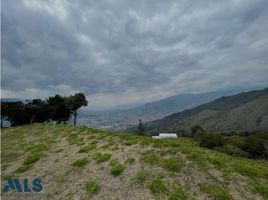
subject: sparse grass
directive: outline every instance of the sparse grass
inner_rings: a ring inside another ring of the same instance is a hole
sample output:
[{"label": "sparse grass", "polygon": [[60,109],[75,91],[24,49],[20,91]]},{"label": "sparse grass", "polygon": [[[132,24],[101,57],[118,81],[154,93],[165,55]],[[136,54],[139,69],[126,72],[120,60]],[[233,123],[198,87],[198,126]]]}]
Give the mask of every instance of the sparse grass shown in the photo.
[{"label": "sparse grass", "polygon": [[148,178],[149,178],[150,174],[148,171],[144,170],[139,170],[141,171],[138,171],[136,175],[133,177],[132,178],[133,182],[136,184],[141,184],[145,183]]},{"label": "sparse grass", "polygon": [[160,160],[160,158],[157,154],[153,153],[146,153],[148,154],[144,154],[141,159],[142,161],[148,164],[154,166],[152,165],[156,165],[159,164]]},{"label": "sparse grass", "polygon": [[224,186],[220,186],[213,184],[202,184],[200,187],[202,192],[206,193],[212,198],[215,200],[231,200],[233,199],[231,195],[228,190],[223,187]]},{"label": "sparse grass", "polygon": [[117,164],[115,165],[111,168],[110,173],[114,176],[118,176],[122,174],[125,168],[122,164]]},{"label": "sparse grass", "polygon": [[[31,173],[40,170],[32,167],[45,155],[49,156],[54,153],[55,157],[51,160],[58,163],[52,163],[58,166],[62,161],[61,156],[65,156],[63,160],[72,158],[68,153],[69,148],[75,151],[79,145],[87,144],[78,148],[80,153],[93,152],[89,154],[96,163],[109,162],[110,170],[111,175],[116,176],[123,182],[126,180],[124,176],[124,169],[134,163],[130,168],[139,167],[145,167],[147,170],[140,170],[131,178],[131,182],[137,185],[147,186],[151,190],[153,194],[159,194],[155,199],[167,199],[171,200],[180,199],[191,199],[187,192],[179,185],[169,188],[168,186],[178,182],[178,172],[184,173],[187,169],[193,167],[193,172],[197,170],[203,175],[209,175],[208,170],[215,168],[222,176],[218,178],[218,173],[208,176],[204,184],[200,186],[200,190],[209,195],[211,199],[230,200],[232,197],[229,192],[220,185],[210,184],[216,182],[220,183],[224,177],[226,185],[230,182],[226,177],[233,178],[238,175],[239,191],[235,187],[234,189],[239,198],[244,198],[239,194],[240,189],[249,189],[249,193],[256,199],[261,195],[264,199],[268,199],[268,187],[267,183],[268,175],[267,161],[254,160],[236,157],[212,150],[200,147],[195,141],[190,138],[167,139],[161,140],[154,140],[148,137],[140,137],[117,133],[111,133],[104,131],[84,127],[80,128],[67,125],[48,125],[34,124],[34,125],[14,127],[6,129],[1,129],[2,148],[1,157],[1,167],[2,177],[9,177],[11,173],[13,177],[18,177],[19,173],[27,172]],[[70,164],[73,166],[85,166],[92,158],[82,158]],[[119,153],[126,157],[120,164],[118,160],[112,159],[111,154]],[[67,181],[63,176],[56,175],[54,181],[60,183]],[[134,159],[134,155],[140,152],[141,147],[145,147],[142,151],[146,150],[148,152],[141,155]],[[96,167],[103,173],[107,166],[106,164]],[[186,182],[185,187],[189,190],[189,194],[194,194],[193,190]],[[66,138],[68,143],[76,146],[70,146],[60,143]],[[156,173],[163,175],[156,178],[150,176]],[[186,160],[185,164],[177,157],[182,154],[183,161]],[[193,182],[199,176],[193,173]],[[129,147],[128,144],[138,144],[133,148]],[[76,156],[80,157],[82,155],[77,152]],[[9,169],[15,167],[15,171]],[[56,154],[61,151],[65,153]],[[181,170],[183,166],[186,170]],[[75,168],[70,168],[71,172]],[[163,183],[155,184],[159,181]],[[91,164],[96,166],[95,162]],[[55,195],[53,191],[51,196]]]},{"label": "sparse grass", "polygon": [[110,159],[109,165],[111,166],[115,166],[116,164],[120,164],[119,163],[116,159],[112,159],[111,161]]},{"label": "sparse grass", "polygon": [[150,191],[154,194],[158,194],[165,193],[167,192],[167,188],[166,183],[160,178],[158,177],[156,178],[150,182],[148,186],[149,186]]},{"label": "sparse grass", "polygon": [[188,200],[191,198],[189,198],[181,185],[175,185],[172,190],[168,198],[168,200]]},{"label": "sparse grass", "polygon": [[124,163],[127,164],[131,165],[132,164],[135,162],[135,158],[127,158],[127,161],[126,159]]},{"label": "sparse grass", "polygon": [[92,197],[93,196],[99,193],[101,189],[101,188],[97,182],[93,180],[89,180],[86,185],[86,189],[88,196]]},{"label": "sparse grass", "polygon": [[161,165],[163,168],[169,171],[175,172],[179,172],[181,170],[182,166],[182,164],[178,159],[174,158],[170,158],[162,160]]},{"label": "sparse grass", "polygon": [[79,159],[73,162],[72,165],[72,166],[79,167],[86,165],[89,161],[87,158],[81,158],[83,159]]},{"label": "sparse grass", "polygon": [[108,153],[104,154],[98,153],[96,154],[95,154],[93,158],[96,162],[98,164],[102,162],[104,162],[110,160],[111,156],[111,154],[106,154]]}]

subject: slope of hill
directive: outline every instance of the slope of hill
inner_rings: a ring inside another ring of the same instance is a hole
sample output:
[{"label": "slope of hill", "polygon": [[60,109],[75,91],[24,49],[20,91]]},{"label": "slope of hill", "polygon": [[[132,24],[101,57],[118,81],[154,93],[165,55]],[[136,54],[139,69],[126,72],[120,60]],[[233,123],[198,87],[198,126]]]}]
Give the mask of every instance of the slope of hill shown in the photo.
[{"label": "slope of hill", "polygon": [[198,94],[181,94],[164,99],[146,104],[142,106],[135,108],[130,109],[113,111],[109,112],[103,112],[91,114],[81,113],[82,118],[80,122],[85,125],[88,125],[92,127],[113,129],[116,130],[124,129],[124,127],[130,127],[137,124],[140,118],[145,122],[146,122],[162,118],[176,112],[178,112],[188,108],[192,108],[196,106],[213,100],[224,95],[234,94],[234,91],[219,91],[215,92],[211,92]]},{"label": "slope of hill", "polygon": [[268,169],[264,162],[260,161],[234,157],[221,153],[199,147],[192,139],[186,138],[155,140],[148,137],[142,137],[98,130],[84,127],[76,127],[65,125],[36,125],[31,125],[2,129],[1,140],[2,147],[1,156],[2,187],[6,184],[3,180],[12,177],[21,178],[28,177],[41,179],[43,188],[42,193],[20,193],[13,191],[1,194],[1,199],[40,199],[71,200],[75,199],[144,200],[156,199],[183,200],[191,199],[204,200],[216,199],[225,200],[257,200],[268,199]]},{"label": "slope of hill", "polygon": [[147,123],[145,128],[152,133],[162,131],[184,131],[189,132],[192,127],[196,125],[200,126],[206,130],[210,131],[227,132],[235,131],[239,132],[248,131],[260,130],[264,131],[268,131],[268,87],[267,89],[241,93],[236,95],[230,96],[222,97],[213,101],[209,103],[198,106],[192,109],[185,110],[181,112],[173,114],[162,119]]}]

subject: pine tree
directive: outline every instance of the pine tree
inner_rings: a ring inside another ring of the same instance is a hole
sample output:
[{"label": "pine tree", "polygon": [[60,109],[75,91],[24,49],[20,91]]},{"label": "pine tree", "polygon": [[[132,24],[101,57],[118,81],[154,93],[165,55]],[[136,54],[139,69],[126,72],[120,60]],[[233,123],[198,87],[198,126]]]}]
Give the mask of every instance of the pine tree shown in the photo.
[{"label": "pine tree", "polygon": [[139,119],[138,130],[138,134],[141,135],[145,135],[145,131],[143,123],[141,119]]}]

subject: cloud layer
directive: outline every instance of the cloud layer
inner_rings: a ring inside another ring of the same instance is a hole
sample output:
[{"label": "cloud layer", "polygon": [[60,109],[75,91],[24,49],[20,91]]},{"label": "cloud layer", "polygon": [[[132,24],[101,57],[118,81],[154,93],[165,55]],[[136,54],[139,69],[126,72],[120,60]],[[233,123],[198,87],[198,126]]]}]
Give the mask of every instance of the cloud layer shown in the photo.
[{"label": "cloud layer", "polygon": [[213,0],[195,1],[184,0],[180,1],[174,0],[129,1],[123,0],[110,1],[58,0],[10,0],[2,2],[2,38],[2,97],[37,98],[43,98],[56,93],[69,94],[79,91],[85,91],[93,107],[106,107],[123,104],[154,100],[183,92],[203,92],[222,89],[232,89],[236,87],[248,87],[267,86],[268,80],[268,2],[264,0],[235,0],[217,1]]}]

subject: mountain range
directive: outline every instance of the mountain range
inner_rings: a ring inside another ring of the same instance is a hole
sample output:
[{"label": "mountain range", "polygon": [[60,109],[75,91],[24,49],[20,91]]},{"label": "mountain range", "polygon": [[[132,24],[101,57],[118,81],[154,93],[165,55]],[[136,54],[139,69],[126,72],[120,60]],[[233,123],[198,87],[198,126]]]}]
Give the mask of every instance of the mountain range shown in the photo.
[{"label": "mountain range", "polygon": [[120,130],[131,127],[137,124],[140,118],[144,122],[154,121],[152,120],[160,119],[173,113],[179,112],[185,109],[193,108],[194,107],[214,100],[219,97],[236,93],[238,91],[215,91],[217,92],[212,92],[197,94],[180,94],[163,99],[158,101],[147,103],[141,106],[134,108],[129,109],[112,111],[100,112],[80,112],[79,122],[82,124],[87,125],[91,127],[107,129]]},{"label": "mountain range", "polygon": [[200,126],[207,131],[220,132],[229,132],[236,131],[234,132],[256,131],[256,130],[263,131],[268,131],[268,87],[266,89],[240,93],[235,95],[222,97],[208,103],[200,105],[194,108],[175,113],[161,119],[146,123],[145,127],[148,133],[167,132],[190,132],[192,127],[197,125]]}]

